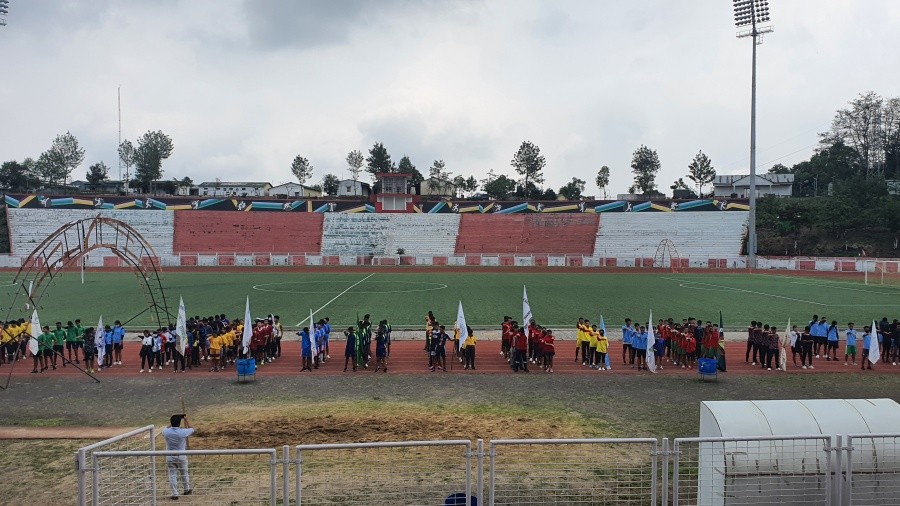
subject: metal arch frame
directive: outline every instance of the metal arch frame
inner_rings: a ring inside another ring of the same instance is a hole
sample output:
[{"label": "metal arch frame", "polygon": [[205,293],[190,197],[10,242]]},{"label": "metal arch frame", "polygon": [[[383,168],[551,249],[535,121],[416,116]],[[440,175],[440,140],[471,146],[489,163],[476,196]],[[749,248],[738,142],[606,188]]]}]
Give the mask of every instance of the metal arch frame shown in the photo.
[{"label": "metal arch frame", "polygon": [[665,268],[665,262],[666,256],[668,253],[669,261],[669,266],[672,272],[683,272],[683,269],[680,264],[681,257],[674,243],[670,238],[666,238],[660,241],[655,254],[653,264],[654,267]]},{"label": "metal arch frame", "polygon": [[62,226],[42,241],[24,260],[13,281],[18,287],[7,313],[7,321],[16,307],[20,296],[24,297],[33,308],[37,308],[50,285],[66,268],[79,263],[89,252],[100,249],[108,249],[129,266],[134,274],[140,278],[140,284],[147,298],[148,307],[125,322],[126,324],[144,312],[150,311],[155,317],[159,327],[165,326],[174,315],[170,312],[160,274],[161,270],[156,253],[143,236],[135,229],[122,221],[98,215],[94,217],[73,221]]}]

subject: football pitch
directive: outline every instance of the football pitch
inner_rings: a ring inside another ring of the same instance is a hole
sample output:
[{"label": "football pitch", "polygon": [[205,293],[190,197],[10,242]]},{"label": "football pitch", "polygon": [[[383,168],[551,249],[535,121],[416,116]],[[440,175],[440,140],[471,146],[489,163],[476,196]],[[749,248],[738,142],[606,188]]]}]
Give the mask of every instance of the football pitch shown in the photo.
[{"label": "football pitch", "polygon": [[[395,327],[420,327],[427,312],[432,310],[440,322],[454,322],[459,301],[463,303],[468,323],[475,327],[497,327],[505,314],[521,320],[523,286],[527,287],[529,302],[536,320],[552,329],[571,326],[581,316],[597,321],[601,315],[613,326],[628,317],[645,322],[652,309],[654,318],[672,317],[676,319],[692,316],[717,322],[720,310],[727,328],[742,328],[751,320],[760,320],[783,328],[788,320],[800,324],[815,314],[838,320],[842,326],[851,320],[857,324],[884,317],[895,318],[900,312],[900,288],[887,285],[867,285],[855,280],[740,273],[718,274],[673,273],[546,272],[412,271],[377,269],[348,272],[236,269],[230,272],[164,271],[163,276],[170,312],[176,314],[179,298],[183,296],[188,316],[226,313],[230,318],[243,317],[245,298],[249,296],[253,316],[276,313],[288,327],[304,322],[312,309],[318,318],[328,316],[337,325],[349,324],[367,312],[375,319],[388,318]],[[43,323],[80,319],[92,326],[102,314],[104,321],[127,320],[147,307],[146,298],[132,272],[86,272],[84,285],[77,272],[59,275],[40,302],[39,313]],[[15,287],[10,284],[15,273],[3,273],[3,308],[10,308]],[[153,324],[148,312],[128,324],[133,331]],[[10,317],[28,317],[21,296]]]}]

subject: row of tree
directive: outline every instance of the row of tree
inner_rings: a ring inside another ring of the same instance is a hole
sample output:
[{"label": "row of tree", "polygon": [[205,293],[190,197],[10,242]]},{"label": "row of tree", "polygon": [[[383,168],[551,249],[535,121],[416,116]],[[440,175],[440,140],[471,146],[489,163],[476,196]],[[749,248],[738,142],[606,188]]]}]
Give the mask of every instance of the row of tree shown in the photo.
[{"label": "row of tree", "polygon": [[[6,161],[0,167],[0,187],[16,191],[27,191],[68,185],[73,171],[83,164],[85,157],[85,151],[71,131],[55,137],[50,147],[36,158],[29,157],[21,161]],[[118,149],[119,160],[129,173],[132,167],[136,168],[131,185],[145,192],[151,192],[153,184],[161,179],[163,174],[162,161],[171,156],[174,146],[170,137],[161,131],[148,131],[138,139],[136,147],[130,140],[123,141]],[[86,178],[88,183],[97,184],[109,180],[109,168],[105,162],[99,161],[88,167]],[[165,186],[184,184],[184,181]]]},{"label": "row of tree", "polygon": [[[585,180],[575,177],[556,192],[549,188],[543,188],[546,160],[538,146],[529,141],[524,141],[515,153],[510,164],[518,178],[496,173],[492,168],[480,182],[473,176],[455,175],[448,169],[444,160],[435,160],[428,171],[428,184],[431,189],[453,187],[458,196],[469,195],[480,190],[491,199],[523,198],[528,199],[556,199],[558,194],[569,200],[579,200],[583,195],[587,184]],[[368,152],[368,157],[358,150],[351,150],[345,158],[351,179],[358,181],[364,169],[374,180],[379,173],[410,173],[412,184],[420,184],[426,180],[407,155],[403,155],[398,164],[394,163],[383,143],[377,141]],[[629,192],[650,195],[662,195],[657,191],[656,177],[661,167],[656,151],[643,145],[633,153],[631,168],[635,178]],[[687,177],[696,184],[701,195],[704,186],[712,182],[716,174],[709,157],[700,151],[689,165]],[[297,154],[291,166],[291,171],[301,185],[313,177],[313,167],[307,158]],[[330,173],[323,176],[321,184],[312,185],[330,195],[337,191],[339,178]],[[602,165],[593,181],[605,197],[610,178],[610,168]],[[689,188],[681,177],[671,189]]]}]

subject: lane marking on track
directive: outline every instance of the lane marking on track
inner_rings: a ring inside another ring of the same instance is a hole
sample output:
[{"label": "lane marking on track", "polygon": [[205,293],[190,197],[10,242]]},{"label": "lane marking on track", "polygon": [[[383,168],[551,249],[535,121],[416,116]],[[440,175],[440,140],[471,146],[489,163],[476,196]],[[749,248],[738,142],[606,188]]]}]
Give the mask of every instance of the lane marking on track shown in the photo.
[{"label": "lane marking on track", "polygon": [[681,283],[684,283],[728,289],[738,292],[765,296],[782,299],[809,304],[821,306],[828,306],[828,304],[789,297],[775,294],[766,293],[720,285],[674,278],[666,277],[662,277],[660,278]]},{"label": "lane marking on track", "polygon": [[[375,275],[374,271],[364,278],[350,286],[348,288],[341,292],[318,309],[313,312],[318,313],[333,302],[345,294],[350,290],[356,286],[362,283],[370,278]],[[295,325],[298,326],[302,325],[305,321],[310,320],[310,317],[307,317],[302,320]]]}]

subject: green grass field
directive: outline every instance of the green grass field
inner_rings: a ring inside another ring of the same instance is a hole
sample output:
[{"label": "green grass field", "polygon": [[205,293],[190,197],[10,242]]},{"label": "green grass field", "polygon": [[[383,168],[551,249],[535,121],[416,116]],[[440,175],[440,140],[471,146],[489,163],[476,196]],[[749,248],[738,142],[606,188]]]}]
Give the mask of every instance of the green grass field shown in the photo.
[{"label": "green grass field", "polygon": [[[243,317],[245,297],[249,295],[254,316],[271,312],[281,315],[285,324],[294,325],[308,317],[310,309],[338,324],[349,323],[359,314],[370,313],[376,318],[387,317],[396,327],[420,325],[426,312],[432,310],[440,321],[455,321],[457,302],[462,300],[470,326],[496,326],[506,314],[520,319],[522,287],[526,284],[533,313],[540,322],[552,327],[568,326],[582,316],[595,320],[601,315],[615,325],[626,317],[645,320],[652,308],[654,316],[681,318],[689,315],[717,321],[721,309],[727,327],[743,327],[749,320],[761,320],[783,327],[789,318],[796,323],[808,321],[813,312],[841,322],[867,322],[875,318],[900,316],[900,287],[870,286],[851,281],[769,275],[729,274],[612,273],[593,274],[560,272],[534,273],[446,272],[418,273],[380,270],[372,272],[314,273],[240,270],[228,273],[166,272],[163,279],[171,312],[176,314],[179,296],[183,296],[188,315],[209,315],[224,312],[231,317]],[[101,314],[106,322],[129,319],[147,306],[133,273],[88,272],[83,286],[77,273],[68,273],[58,278],[42,300],[39,307],[42,322],[79,318],[92,325]],[[13,275],[4,276],[3,307],[9,308],[15,288],[9,285]],[[146,313],[131,324],[131,329],[152,324]],[[21,297],[11,317],[26,317]]]}]

